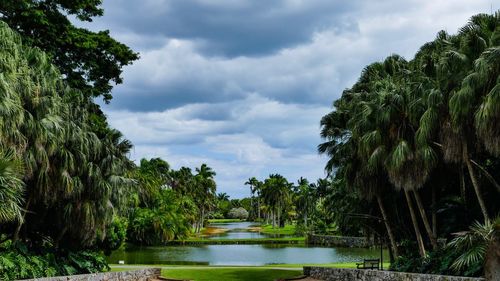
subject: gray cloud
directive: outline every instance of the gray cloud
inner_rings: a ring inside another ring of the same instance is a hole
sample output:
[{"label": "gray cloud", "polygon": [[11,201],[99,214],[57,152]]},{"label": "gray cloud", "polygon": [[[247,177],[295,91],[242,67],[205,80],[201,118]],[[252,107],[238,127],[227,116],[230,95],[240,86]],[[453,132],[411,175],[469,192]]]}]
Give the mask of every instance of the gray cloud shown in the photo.
[{"label": "gray cloud", "polygon": [[105,0],[105,16],[88,25],[91,29],[110,29],[113,36],[141,52],[141,59],[132,66],[127,67],[124,74],[125,84],[116,86],[112,103],[103,107],[112,125],[121,130],[136,145],[132,157],[137,160],[142,157],[163,157],[175,167],[208,164],[216,170],[219,190],[234,196],[242,196],[248,193],[243,184],[248,177],[255,176],[263,178],[272,173],[281,173],[293,181],[304,175],[311,180],[324,176],[323,169],[326,160],[316,154],[316,146],[319,142],[319,120],[330,108],[331,102],[339,96],[343,89],[353,84],[364,66],[394,53],[411,58],[420,45],[432,39],[441,28],[453,33],[473,14],[490,11],[490,1],[447,0],[373,1],[284,0],[276,1],[226,0],[147,0],[141,1]]},{"label": "gray cloud", "polygon": [[204,54],[234,57],[239,56],[246,56],[265,55],[287,47],[291,47],[309,40],[314,32],[329,29],[334,29],[338,32],[356,30],[356,24],[346,14],[357,6],[359,1],[350,1],[312,0],[304,1],[292,0],[262,1],[240,0],[216,0],[212,1],[196,0],[168,1],[148,0],[142,1],[115,0],[105,1],[104,6],[106,13],[106,26],[118,31],[132,32],[150,37],[159,37],[185,39],[198,42],[197,46]]}]

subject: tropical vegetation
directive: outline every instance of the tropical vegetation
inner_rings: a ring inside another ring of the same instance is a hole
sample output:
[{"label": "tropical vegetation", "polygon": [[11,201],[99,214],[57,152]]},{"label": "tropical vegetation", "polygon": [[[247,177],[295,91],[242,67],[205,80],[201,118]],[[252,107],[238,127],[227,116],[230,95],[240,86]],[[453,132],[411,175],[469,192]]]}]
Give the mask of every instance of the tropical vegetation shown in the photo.
[{"label": "tropical vegetation", "polygon": [[[500,178],[500,132],[498,124],[500,113],[500,12],[491,15],[481,14],[475,16],[453,36],[442,30],[433,41],[423,45],[412,60],[408,61],[397,55],[391,55],[383,61],[368,65],[353,86],[343,92],[341,98],[334,102],[334,110],[321,119],[321,135],[326,141],[318,146],[319,152],[329,157],[326,169],[333,182],[339,183],[335,189],[350,189],[357,198],[341,197],[342,204],[358,206],[359,202],[376,202],[378,209],[372,208],[364,217],[382,237],[387,237],[393,256],[398,257],[394,269],[472,275],[481,274],[485,246],[477,247],[463,239],[453,240],[445,250],[440,247],[438,238],[452,239],[456,233],[479,221],[482,226],[475,224],[474,230],[491,225],[492,218],[499,215],[500,190],[498,182]],[[436,268],[426,268],[429,259],[434,259],[430,264],[441,265]],[[336,216],[353,216],[347,212]]]}]

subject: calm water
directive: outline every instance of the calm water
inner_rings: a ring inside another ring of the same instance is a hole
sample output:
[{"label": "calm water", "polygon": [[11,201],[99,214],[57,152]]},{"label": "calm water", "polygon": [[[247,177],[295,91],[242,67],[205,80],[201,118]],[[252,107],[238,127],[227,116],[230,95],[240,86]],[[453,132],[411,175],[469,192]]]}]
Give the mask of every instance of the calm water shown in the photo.
[{"label": "calm water", "polygon": [[209,227],[224,228],[229,229],[229,231],[224,233],[219,234],[215,234],[205,238],[210,240],[223,239],[252,239],[260,238],[283,237],[289,237],[289,235],[275,235],[265,234],[258,232],[252,231],[248,231],[248,227],[256,226],[260,225],[253,222],[236,222],[234,223],[214,223],[209,225]]},{"label": "calm water", "polygon": [[[375,249],[339,248],[312,247],[293,245],[204,245],[200,246],[180,246],[146,247],[138,248],[115,252],[107,259],[111,263],[118,263],[119,260],[123,260],[128,264],[197,264],[220,265],[258,265],[290,263],[288,264],[315,263],[352,262],[361,260],[364,258],[378,258],[380,251]],[[384,259],[389,259],[386,252]]]},{"label": "calm water", "polygon": [[[250,265],[283,264],[320,263],[347,262],[359,261],[365,258],[378,258],[381,251],[376,249],[344,248],[310,247],[303,245],[267,245],[204,245],[145,247],[129,248],[125,251],[116,251],[108,258],[108,262],[115,263],[121,260],[128,264],[194,264],[217,265]],[[206,238],[208,239],[268,238],[269,236],[256,232],[249,232],[246,228],[256,224],[248,222],[213,224],[213,227],[227,228],[231,231]],[[384,250],[384,259],[388,261],[388,254]]]}]

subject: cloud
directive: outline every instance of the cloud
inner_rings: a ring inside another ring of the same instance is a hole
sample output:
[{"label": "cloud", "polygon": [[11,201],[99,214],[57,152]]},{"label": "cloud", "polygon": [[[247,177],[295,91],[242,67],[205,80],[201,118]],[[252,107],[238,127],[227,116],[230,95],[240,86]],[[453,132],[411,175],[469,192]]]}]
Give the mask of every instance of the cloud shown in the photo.
[{"label": "cloud", "polygon": [[135,1],[116,0],[104,2],[105,16],[85,26],[94,29],[110,29],[113,36],[141,52],[141,59],[133,65],[126,67],[124,74],[125,84],[114,87],[112,104],[103,107],[112,125],[122,131],[135,144],[134,159],[162,156],[175,167],[208,164],[218,172],[217,179],[220,191],[237,197],[248,193],[243,184],[248,177],[255,176],[262,178],[275,171],[295,180],[304,175],[312,181],[322,176],[325,159],[317,155],[316,147],[319,142],[319,119],[329,111],[332,101],[338,98],[343,90],[353,84],[364,66],[372,62],[381,60],[395,52],[410,59],[422,44],[433,39],[438,31],[443,29],[453,33],[474,14],[490,11],[490,1],[482,0],[477,1],[415,0],[406,1],[386,0],[375,1],[287,0],[270,1],[230,0],[153,0]]}]

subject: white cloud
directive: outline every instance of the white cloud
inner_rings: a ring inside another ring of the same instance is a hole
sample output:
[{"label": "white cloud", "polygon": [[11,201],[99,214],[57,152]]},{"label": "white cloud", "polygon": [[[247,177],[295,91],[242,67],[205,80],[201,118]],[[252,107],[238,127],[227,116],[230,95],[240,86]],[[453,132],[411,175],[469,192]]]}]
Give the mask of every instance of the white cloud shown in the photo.
[{"label": "white cloud", "polygon": [[[264,177],[271,173],[281,173],[293,181],[303,176],[312,180],[323,175],[324,159],[316,155],[316,146],[319,142],[319,119],[330,110],[331,102],[356,80],[364,66],[396,52],[410,59],[422,44],[433,39],[438,31],[444,29],[453,34],[473,14],[490,11],[490,1],[410,0],[355,1],[344,7],[341,1],[318,0],[314,1],[290,0],[275,2],[267,10],[265,5],[250,1],[217,1],[195,0],[182,3],[175,7],[167,5],[168,1],[148,0],[130,26],[124,25],[121,16],[125,11],[119,7],[109,20],[113,35],[126,43],[140,48],[142,59],[125,70],[125,85],[116,86],[112,105],[104,108],[113,126],[121,130],[136,146],[133,158],[162,156],[176,168],[183,165],[193,167],[205,162],[216,170],[220,191],[239,196],[249,193],[242,183],[251,176]],[[258,52],[243,50],[234,56],[234,46],[244,49],[238,40],[247,40],[248,48],[258,48],[261,44],[267,46]],[[290,30],[301,28],[301,24],[308,27],[296,31],[308,33],[306,37],[290,37]],[[248,26],[250,20],[257,24],[268,23],[269,31],[260,26],[253,29]],[[161,23],[176,24],[168,32],[162,29]],[[198,15],[189,14],[189,5],[194,5]],[[207,54],[206,46],[221,50]],[[166,14],[175,18],[168,21],[163,20]],[[283,37],[282,41],[278,40],[268,46],[269,41]],[[106,26],[106,16],[98,24]],[[187,12],[170,15],[171,11]],[[249,17],[244,20],[240,18],[242,13]],[[213,10],[214,15],[202,13]]]}]

